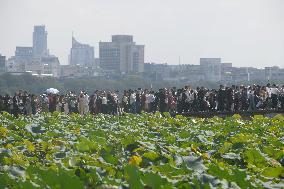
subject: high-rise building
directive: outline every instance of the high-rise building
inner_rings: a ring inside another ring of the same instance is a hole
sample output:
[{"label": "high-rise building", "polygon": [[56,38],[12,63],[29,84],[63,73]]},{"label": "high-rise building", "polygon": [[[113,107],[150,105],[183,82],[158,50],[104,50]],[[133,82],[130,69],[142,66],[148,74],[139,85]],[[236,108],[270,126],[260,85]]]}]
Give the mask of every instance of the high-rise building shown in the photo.
[{"label": "high-rise building", "polygon": [[102,69],[116,71],[123,73],[136,72],[143,72],[144,70],[144,45],[136,45],[136,44],[133,40],[133,36],[127,35],[113,35],[112,38],[112,42],[101,42],[99,43],[100,65]]},{"label": "high-rise building", "polygon": [[0,53],[0,73],[4,73],[5,72],[6,62],[6,57],[1,55]]},{"label": "high-rise building", "polygon": [[222,63],[221,66],[221,70],[222,74],[228,72],[232,72],[232,67],[233,69],[232,63]]},{"label": "high-rise building", "polygon": [[60,65],[59,61],[57,57],[49,54],[47,47],[47,33],[44,26],[34,26],[33,39],[33,47],[16,47],[15,56],[13,56],[6,61],[6,72],[28,72],[35,75],[59,77],[60,71]]},{"label": "high-rise building", "polygon": [[42,26],[34,26],[33,39],[33,54],[35,57],[39,57],[48,55],[47,42],[47,32],[44,25],[40,25]]},{"label": "high-rise building", "polygon": [[83,44],[78,42],[73,36],[72,38],[72,46],[70,54],[70,65],[78,65],[91,66],[95,63],[94,52],[94,47],[91,46],[87,44]]},{"label": "high-rise building", "polygon": [[33,48],[31,47],[23,47],[17,46],[16,49],[15,54],[15,58],[18,59],[25,60],[29,60],[33,58]]},{"label": "high-rise building", "polygon": [[204,75],[204,79],[210,81],[220,81],[221,79],[221,70],[222,72],[221,63],[221,58],[200,58],[200,70],[203,75]]},{"label": "high-rise building", "polygon": [[33,58],[34,60],[33,52],[33,48],[31,47],[27,47],[17,46],[15,52],[15,56],[10,57],[6,62],[6,71],[9,72],[23,72],[27,71],[25,70],[26,64],[34,64]]}]

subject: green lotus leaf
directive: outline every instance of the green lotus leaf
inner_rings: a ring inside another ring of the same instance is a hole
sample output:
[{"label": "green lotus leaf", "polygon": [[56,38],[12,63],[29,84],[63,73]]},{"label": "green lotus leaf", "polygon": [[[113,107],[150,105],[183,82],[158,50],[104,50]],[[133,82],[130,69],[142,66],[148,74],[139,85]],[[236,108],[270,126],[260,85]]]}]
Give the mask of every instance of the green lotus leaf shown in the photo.
[{"label": "green lotus leaf", "polygon": [[268,167],[270,168],[265,168],[263,172],[262,173],[263,176],[268,177],[277,178],[281,176],[282,177],[284,177],[284,168],[282,167]]},{"label": "green lotus leaf", "polygon": [[128,183],[130,188],[141,189],[145,188],[144,187],[141,180],[141,173],[137,167],[132,165],[128,165],[124,167],[124,171],[125,179],[126,179]]},{"label": "green lotus leaf", "polygon": [[155,161],[159,156],[159,154],[155,152],[151,151],[145,153],[144,152],[143,157],[150,159],[151,161]]}]

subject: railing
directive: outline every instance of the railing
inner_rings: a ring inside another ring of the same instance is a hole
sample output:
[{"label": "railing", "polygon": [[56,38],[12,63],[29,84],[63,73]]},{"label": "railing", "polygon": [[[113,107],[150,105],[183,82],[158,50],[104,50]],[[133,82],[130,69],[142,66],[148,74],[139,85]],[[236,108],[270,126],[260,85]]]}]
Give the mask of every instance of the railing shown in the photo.
[{"label": "railing", "polygon": [[221,111],[223,112],[218,111],[214,111],[194,112],[189,112],[179,114],[188,117],[193,117],[208,118],[216,116],[221,117],[226,117],[231,116],[235,114],[239,114],[240,116],[247,117],[255,115],[265,115],[267,116],[276,114],[280,114],[284,115],[284,110],[257,110],[253,111]]}]

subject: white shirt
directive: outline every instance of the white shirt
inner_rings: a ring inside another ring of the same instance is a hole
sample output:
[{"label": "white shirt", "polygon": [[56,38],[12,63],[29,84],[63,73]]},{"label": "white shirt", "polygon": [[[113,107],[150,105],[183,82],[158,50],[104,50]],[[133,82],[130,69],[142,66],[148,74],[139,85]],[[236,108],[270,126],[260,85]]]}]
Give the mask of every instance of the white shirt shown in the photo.
[{"label": "white shirt", "polygon": [[190,93],[189,100],[189,101],[193,101],[194,99],[195,93]]},{"label": "white shirt", "polygon": [[107,104],[107,98],[106,97],[102,97],[102,104]]},{"label": "white shirt", "polygon": [[79,103],[83,105],[83,104],[85,100],[84,97],[85,99],[84,95],[81,96],[80,94],[79,99]]},{"label": "white shirt", "polygon": [[84,97],[84,103],[87,107],[89,103],[89,96],[86,94]]},{"label": "white shirt", "polygon": [[276,96],[279,92],[280,91],[276,88],[272,88],[270,89],[271,93],[272,94],[276,94]]},{"label": "white shirt", "polygon": [[271,96],[271,88],[267,87],[266,86],[266,91],[268,94],[269,99]]},{"label": "white shirt", "polygon": [[114,101],[117,102],[118,102],[118,97],[115,93],[113,96]]},{"label": "white shirt", "polygon": [[279,93],[283,95],[284,93],[284,88],[280,88],[279,91]]},{"label": "white shirt", "polygon": [[145,103],[147,104],[150,103],[150,94],[145,94],[146,99]]},{"label": "white shirt", "polygon": [[189,90],[186,90],[185,93],[187,97],[187,100],[189,100],[191,94]]},{"label": "white shirt", "polygon": [[155,97],[154,94],[150,94],[149,97],[149,102],[151,103],[155,101]]},{"label": "white shirt", "polygon": [[134,93],[133,92],[130,96],[130,104],[131,104],[135,102],[136,102],[136,94]]},{"label": "white shirt", "polygon": [[128,98],[125,94],[123,97],[123,102],[127,104],[128,102]]}]

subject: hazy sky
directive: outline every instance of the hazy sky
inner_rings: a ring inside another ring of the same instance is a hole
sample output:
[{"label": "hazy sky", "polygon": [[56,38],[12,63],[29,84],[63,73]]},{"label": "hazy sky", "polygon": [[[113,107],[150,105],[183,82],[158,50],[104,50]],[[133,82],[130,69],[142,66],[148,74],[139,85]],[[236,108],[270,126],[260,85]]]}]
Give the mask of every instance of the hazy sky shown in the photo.
[{"label": "hazy sky", "polygon": [[48,47],[52,54],[59,56],[61,64],[67,64],[71,45],[72,30],[78,41],[95,46],[95,57],[99,56],[98,41],[110,41],[112,34],[129,34],[134,35],[134,40],[139,44],[145,44],[145,61],[161,63],[177,64],[180,55],[182,64],[199,64],[199,57],[221,57],[224,62],[232,62],[234,66],[249,66],[262,67],[270,65],[277,65],[284,68],[284,0],[0,0],[0,53],[9,56],[13,56],[16,46],[32,46],[33,26],[45,24],[48,32]]}]

